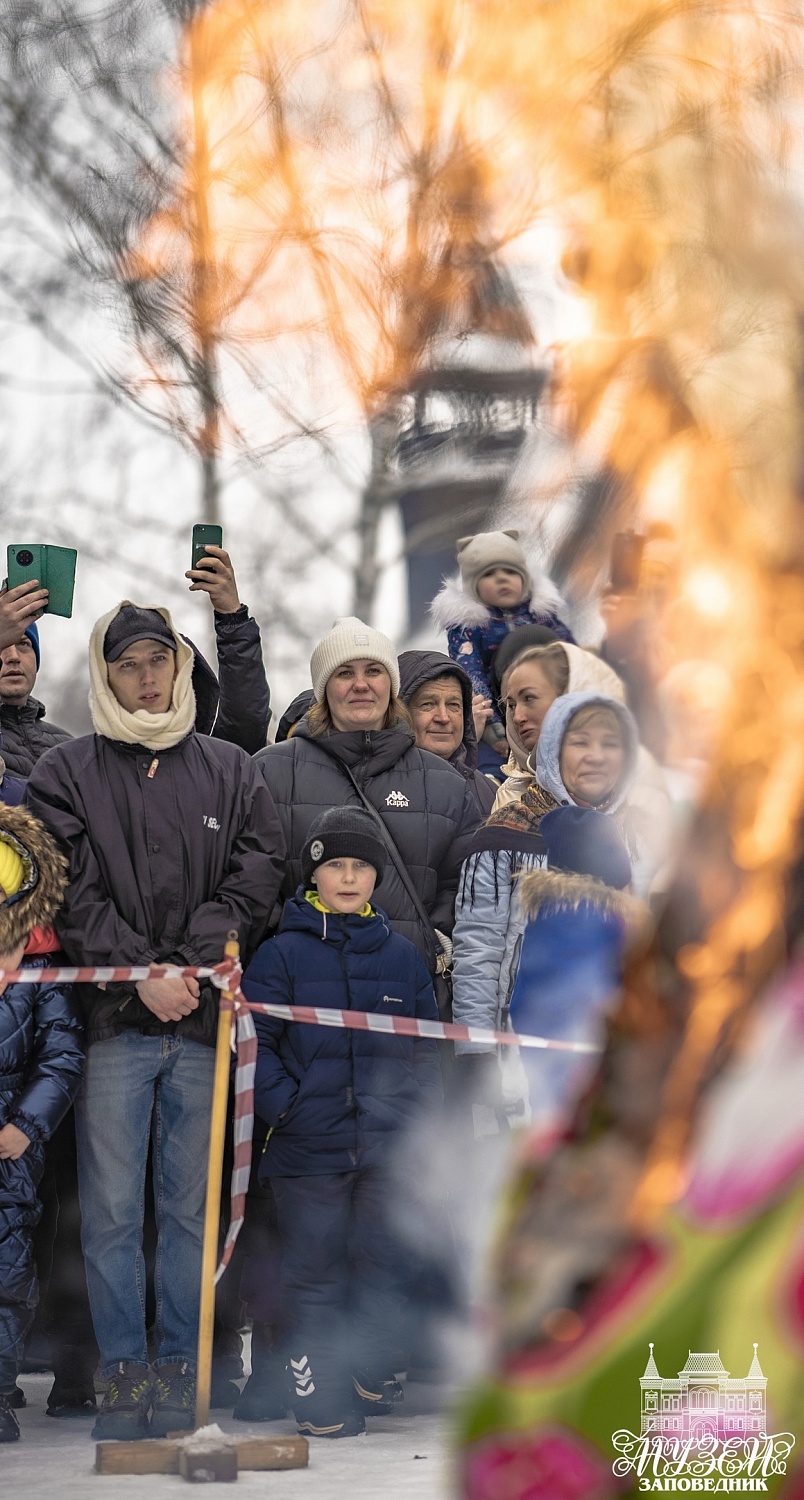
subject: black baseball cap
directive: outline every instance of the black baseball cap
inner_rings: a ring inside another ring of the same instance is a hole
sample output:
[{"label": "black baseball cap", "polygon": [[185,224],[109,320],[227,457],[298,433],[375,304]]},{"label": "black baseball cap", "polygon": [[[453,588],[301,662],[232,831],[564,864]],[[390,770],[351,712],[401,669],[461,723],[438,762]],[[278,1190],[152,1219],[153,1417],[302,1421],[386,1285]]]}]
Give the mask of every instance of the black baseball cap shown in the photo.
[{"label": "black baseball cap", "polygon": [[145,640],[155,640],[177,652],[176,638],[162,615],[157,610],[140,608],[132,604],[123,604],[108,628],[104,637],[103,654],[106,662],[115,662],[135,642]]}]

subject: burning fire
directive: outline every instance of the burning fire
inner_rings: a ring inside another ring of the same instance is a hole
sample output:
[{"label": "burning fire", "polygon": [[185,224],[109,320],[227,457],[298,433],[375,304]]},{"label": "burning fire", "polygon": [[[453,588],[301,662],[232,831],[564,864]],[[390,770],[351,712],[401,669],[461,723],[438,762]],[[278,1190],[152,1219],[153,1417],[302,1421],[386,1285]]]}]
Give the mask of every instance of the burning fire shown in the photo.
[{"label": "burning fire", "polygon": [[[593,451],[621,484],[620,520],[659,507],[678,535],[677,588],[661,619],[668,666],[703,662],[730,684],[700,826],[686,854],[705,921],[676,959],[689,993],[688,1020],[639,1198],[638,1211],[651,1213],[675,1196],[691,1110],[719,1035],[782,955],[784,894],[804,803],[804,594],[801,478],[802,262],[792,155],[798,139],[802,70],[802,20],[783,0],[616,0],[404,0],[220,0],[201,10],[188,28],[180,83],[186,115],[186,171],[175,202],[151,223],[133,261],[134,274],[182,281],[200,354],[215,361],[224,349],[272,343],[275,359],[326,350],[365,411],[405,380],[447,307],[471,311],[479,264],[545,221],[558,230],[564,273],[586,305],[585,335],[562,349],[554,397],[573,445]],[[602,571],[599,551],[585,551],[575,559],[575,588],[589,588]]]}]

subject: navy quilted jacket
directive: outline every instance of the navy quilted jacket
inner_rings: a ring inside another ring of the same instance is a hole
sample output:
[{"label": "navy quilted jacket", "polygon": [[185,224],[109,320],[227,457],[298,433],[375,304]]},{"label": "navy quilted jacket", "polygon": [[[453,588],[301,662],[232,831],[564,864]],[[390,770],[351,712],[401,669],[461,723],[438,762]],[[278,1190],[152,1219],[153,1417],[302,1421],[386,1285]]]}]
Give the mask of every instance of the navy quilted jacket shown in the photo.
[{"label": "navy quilted jacket", "polygon": [[[11,984],[0,996],[0,1127],[10,1121],[36,1142],[48,1140],[68,1109],[78,1089],[84,1058],[83,1031],[71,989],[54,984]],[[25,967],[45,967],[50,955],[25,958]]]},{"label": "navy quilted jacket", "polygon": [[[437,1042],[283,1021],[254,1013],[259,1045],[255,1084],[255,1112],[272,1127],[260,1166],[260,1176],[300,1176],[353,1170],[381,1159],[396,1132],[441,1095],[441,1081]],[[421,956],[411,942],[393,932],[383,911],[370,916],[323,914],[307,901],[301,888],[285,907],[280,935],[260,947],[244,976],[243,991],[250,1001],[346,1009],[438,1020],[432,984]]]}]

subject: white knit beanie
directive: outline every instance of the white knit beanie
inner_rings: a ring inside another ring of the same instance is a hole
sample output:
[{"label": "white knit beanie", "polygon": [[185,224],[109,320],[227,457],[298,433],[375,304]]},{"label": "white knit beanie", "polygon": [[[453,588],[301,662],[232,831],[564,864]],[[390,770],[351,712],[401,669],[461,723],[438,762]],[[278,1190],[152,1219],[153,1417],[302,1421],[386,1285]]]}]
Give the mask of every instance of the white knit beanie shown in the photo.
[{"label": "white knit beanie", "polygon": [[521,575],[526,593],[531,593],[533,585],[526,558],[519,544],[519,532],[515,530],[504,530],[477,534],[457,539],[457,554],[462,583],[465,590],[478,599],[477,586],[484,574],[496,567],[510,568]]},{"label": "white knit beanie", "polygon": [[390,674],[393,696],[398,696],[400,689],[399,667],[395,648],[388,637],[355,617],[343,617],[335,620],[332,630],[313,649],[310,664],[312,683],[316,700],[321,701],[324,697],[327,680],[339,667],[352,660],[365,659],[380,662]]}]

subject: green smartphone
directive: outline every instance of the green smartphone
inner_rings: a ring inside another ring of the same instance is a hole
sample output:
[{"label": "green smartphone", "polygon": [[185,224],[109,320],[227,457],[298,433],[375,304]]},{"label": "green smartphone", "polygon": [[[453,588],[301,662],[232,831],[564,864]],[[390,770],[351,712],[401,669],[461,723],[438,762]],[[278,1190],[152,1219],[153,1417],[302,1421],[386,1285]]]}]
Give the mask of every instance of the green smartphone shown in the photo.
[{"label": "green smartphone", "polygon": [[201,524],[195,524],[192,530],[192,557],[191,568],[194,570],[198,568],[199,561],[206,556],[205,549],[208,544],[223,548],[223,531],[221,525]]},{"label": "green smartphone", "polygon": [[40,544],[21,544],[7,546],[7,576],[9,589],[34,579],[50,594],[45,612],[69,618],[72,614],[77,556],[76,549]]}]

